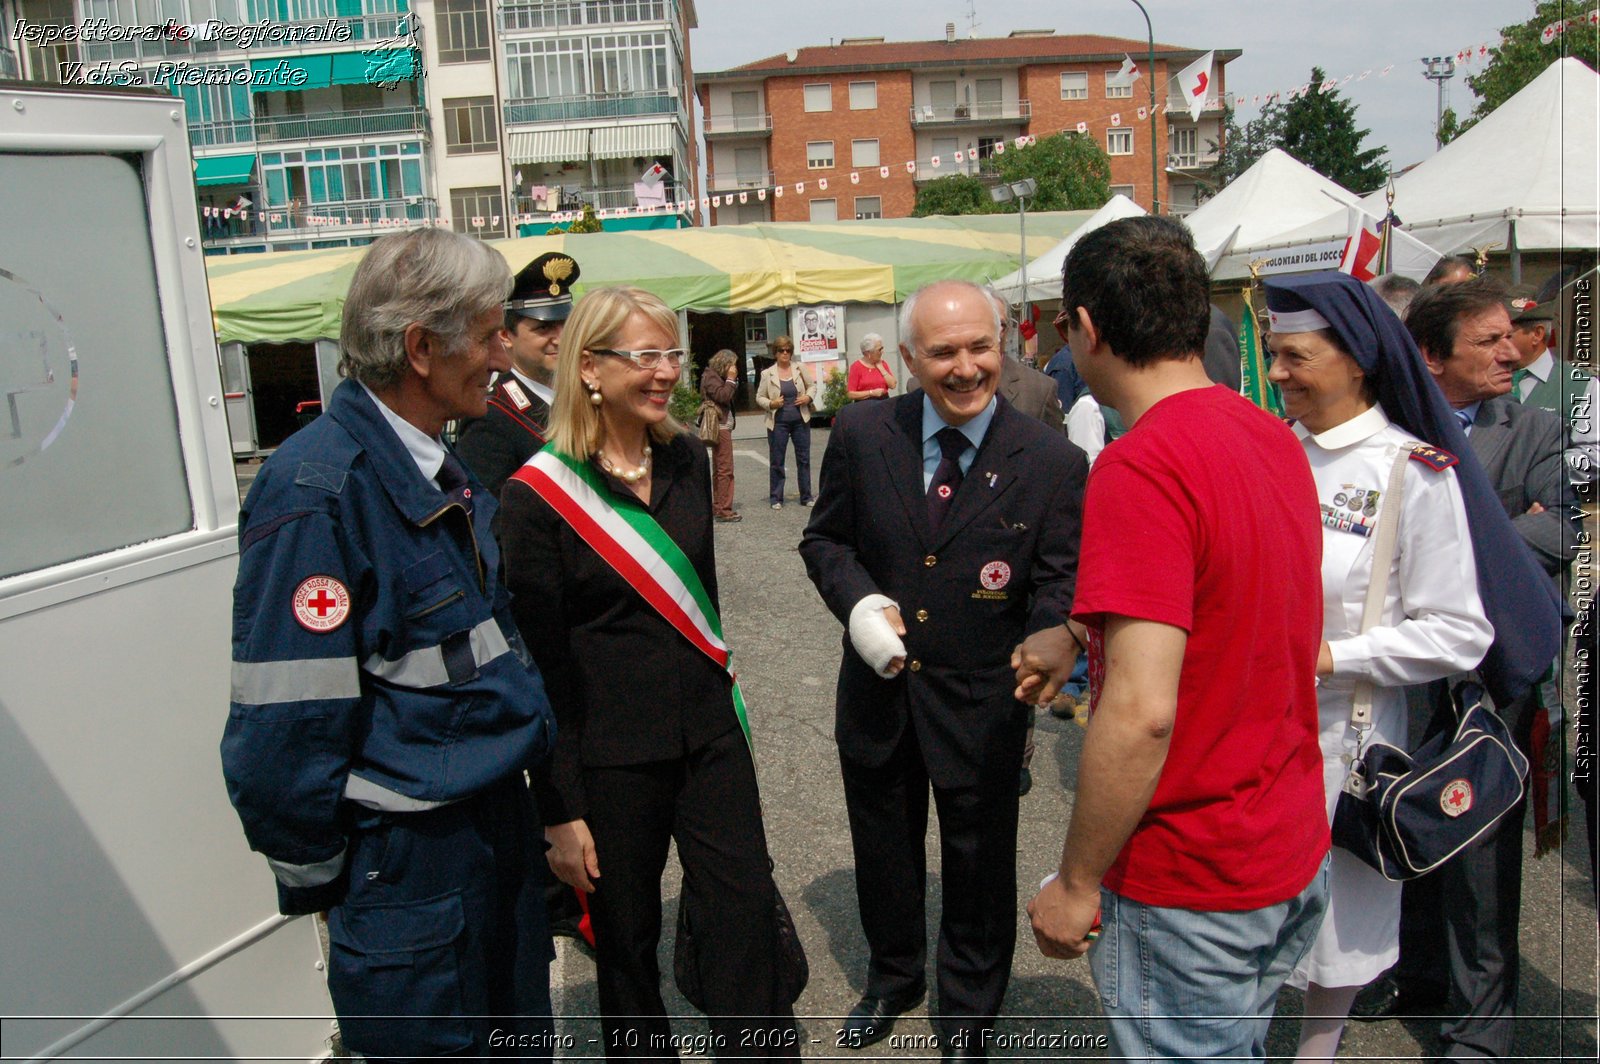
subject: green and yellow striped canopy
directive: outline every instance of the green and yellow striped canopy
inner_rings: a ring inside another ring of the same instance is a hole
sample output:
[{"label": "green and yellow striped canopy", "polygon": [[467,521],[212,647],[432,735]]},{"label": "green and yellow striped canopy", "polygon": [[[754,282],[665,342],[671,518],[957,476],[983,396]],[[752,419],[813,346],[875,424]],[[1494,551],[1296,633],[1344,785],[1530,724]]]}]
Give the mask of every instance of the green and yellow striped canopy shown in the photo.
[{"label": "green and yellow striped canopy", "polygon": [[[515,270],[546,251],[562,251],[578,260],[582,274],[574,292],[602,285],[631,284],[650,290],[676,310],[731,312],[825,303],[897,303],[923,284],[940,279],[992,280],[1017,270],[1022,249],[1017,214],[813,223],[758,223],[733,226],[532,237],[492,242]],[[218,342],[279,342],[337,338],[345,293],[365,247],[208,258],[207,267]],[[1072,233],[1093,211],[1031,213],[1026,220],[1029,249],[1038,255]]]}]

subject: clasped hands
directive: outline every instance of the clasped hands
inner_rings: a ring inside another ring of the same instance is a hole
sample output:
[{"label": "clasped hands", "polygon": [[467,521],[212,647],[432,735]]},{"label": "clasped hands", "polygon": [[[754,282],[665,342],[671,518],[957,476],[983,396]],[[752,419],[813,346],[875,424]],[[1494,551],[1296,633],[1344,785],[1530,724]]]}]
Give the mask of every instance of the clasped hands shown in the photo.
[{"label": "clasped hands", "polygon": [[1010,664],[1016,672],[1017,684],[1014,693],[1015,700],[1032,705],[1049,704],[1070,677],[1084,643],[1067,623],[1034,632],[1014,649]]}]

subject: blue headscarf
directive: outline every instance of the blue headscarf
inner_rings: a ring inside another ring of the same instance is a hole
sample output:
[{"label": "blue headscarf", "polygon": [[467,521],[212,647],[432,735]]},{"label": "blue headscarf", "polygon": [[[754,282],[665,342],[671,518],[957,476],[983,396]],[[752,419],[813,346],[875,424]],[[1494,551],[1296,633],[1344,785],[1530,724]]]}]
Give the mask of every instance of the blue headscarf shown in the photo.
[{"label": "blue headscarf", "polygon": [[1457,473],[1475,553],[1480,596],[1496,637],[1479,670],[1496,705],[1505,706],[1544,676],[1560,649],[1564,607],[1558,591],[1514,528],[1453,411],[1436,384],[1407,328],[1368,285],[1340,272],[1326,271],[1266,280],[1267,306],[1278,314],[1312,309],[1323,317],[1374,388],[1377,400],[1391,421],[1415,437],[1458,457]]}]

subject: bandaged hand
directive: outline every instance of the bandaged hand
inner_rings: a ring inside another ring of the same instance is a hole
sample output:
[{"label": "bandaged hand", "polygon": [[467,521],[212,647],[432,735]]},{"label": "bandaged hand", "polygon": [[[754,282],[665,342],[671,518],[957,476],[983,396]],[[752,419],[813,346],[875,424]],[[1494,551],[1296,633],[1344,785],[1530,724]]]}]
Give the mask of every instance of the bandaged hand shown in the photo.
[{"label": "bandaged hand", "polygon": [[864,597],[853,607],[849,618],[848,629],[851,642],[859,655],[880,677],[890,678],[898,674],[904,666],[906,651],[901,636],[906,632],[899,616],[897,603],[880,593]]}]

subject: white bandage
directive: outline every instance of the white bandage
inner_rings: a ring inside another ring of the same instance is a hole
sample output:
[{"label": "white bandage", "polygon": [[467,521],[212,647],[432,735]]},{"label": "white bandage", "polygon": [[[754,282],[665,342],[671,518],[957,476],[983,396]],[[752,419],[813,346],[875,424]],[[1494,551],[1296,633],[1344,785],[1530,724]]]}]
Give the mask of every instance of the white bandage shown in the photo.
[{"label": "white bandage", "polygon": [[848,625],[849,635],[853,646],[864,661],[881,677],[888,678],[893,675],[887,668],[895,658],[904,658],[906,651],[903,642],[891,626],[884,612],[885,607],[898,608],[898,604],[884,595],[874,594],[865,597],[852,608]]}]

